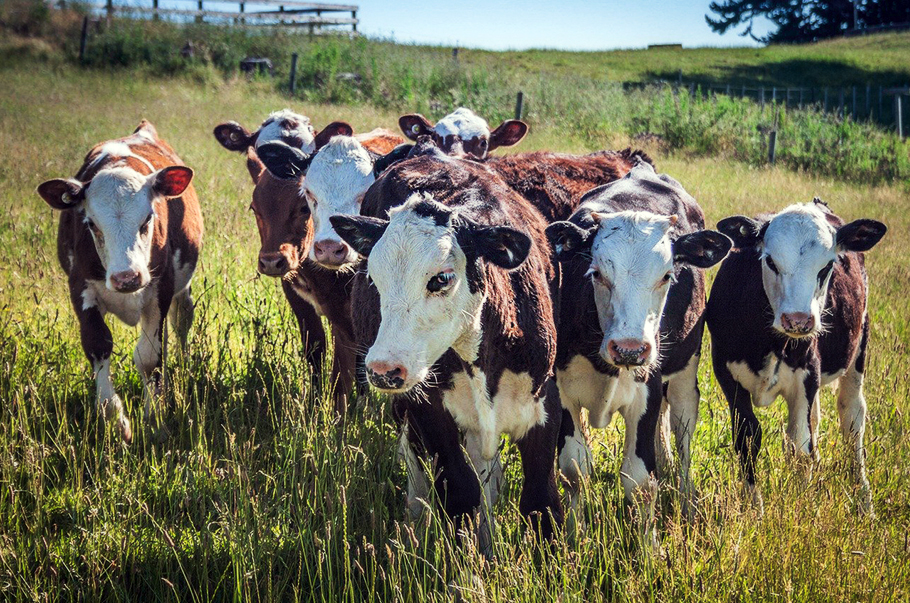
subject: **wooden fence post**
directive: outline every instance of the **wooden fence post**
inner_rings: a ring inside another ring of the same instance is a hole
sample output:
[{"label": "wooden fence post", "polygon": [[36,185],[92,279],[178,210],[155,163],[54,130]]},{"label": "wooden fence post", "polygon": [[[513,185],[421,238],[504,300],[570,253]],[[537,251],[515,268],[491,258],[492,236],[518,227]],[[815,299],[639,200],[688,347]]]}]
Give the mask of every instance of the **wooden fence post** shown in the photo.
[{"label": "wooden fence post", "polygon": [[769,162],[772,166],[775,162],[776,158],[776,150],[777,130],[770,130],[769,136],[768,159]]},{"label": "wooden fence post", "polygon": [[519,91],[516,96],[515,115],[515,119],[519,121],[522,117],[523,109],[523,92]]},{"label": "wooden fence post", "polygon": [[298,57],[298,53],[292,53],[291,62],[290,76],[289,83],[289,87],[291,95],[295,95],[296,85],[296,72]]},{"label": "wooden fence post", "polygon": [[109,26],[111,22],[113,10],[113,0],[106,0],[106,15],[107,25]]},{"label": "wooden fence post", "polygon": [[[355,22],[353,23],[352,24],[352,32],[356,33],[357,31],[357,23]],[[355,10],[351,12],[352,18],[356,20],[357,18],[357,11]]]},{"label": "wooden fence post", "polygon": [[80,40],[79,59],[80,63],[84,63],[87,43],[89,17],[85,15],[83,21]]},{"label": "wooden fence post", "polygon": [[759,91],[760,93],[760,107],[762,111],[764,110],[765,98],[765,91],[764,87],[761,87]]}]

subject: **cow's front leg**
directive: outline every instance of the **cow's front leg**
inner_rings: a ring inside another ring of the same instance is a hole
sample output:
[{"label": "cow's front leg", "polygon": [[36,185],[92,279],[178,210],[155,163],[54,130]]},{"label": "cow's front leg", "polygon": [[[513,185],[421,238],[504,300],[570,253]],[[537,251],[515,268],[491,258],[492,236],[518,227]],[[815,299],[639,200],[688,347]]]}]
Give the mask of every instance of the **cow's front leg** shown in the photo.
[{"label": "cow's front leg", "polygon": [[82,287],[72,287],[72,299],[80,326],[80,336],[84,352],[92,366],[96,387],[96,403],[99,414],[106,421],[115,421],[120,435],[126,443],[130,443],[132,438],[131,426],[120,398],[114,390],[110,369],[113,341],[111,332],[106,324],[102,313],[95,303],[94,298],[81,282]]},{"label": "cow's front leg", "polygon": [[[419,396],[403,396],[396,399],[396,411],[405,426],[409,445],[405,458],[416,465],[422,465],[430,469],[437,498],[447,516],[453,521],[456,534],[461,533],[466,519],[474,517],[481,504],[480,483],[474,470],[469,464],[461,446],[459,429],[452,416],[443,406],[442,393],[438,388],[430,387]],[[421,481],[409,466],[409,493],[421,491]],[[408,500],[408,507],[412,512],[424,503],[418,500]],[[480,549],[487,555],[492,551],[488,547]]]},{"label": "cow's front leg", "polygon": [[[159,426],[158,408],[162,391],[162,380],[163,376],[162,365],[162,341],[165,315],[160,304],[155,300],[145,306],[140,316],[140,332],[139,339],[134,350],[134,361],[143,381],[144,423],[154,432],[158,432]],[[164,305],[165,309],[170,305],[169,301]]]},{"label": "cow's front leg", "polygon": [[324,366],[324,361],[326,350],[326,336],[320,316],[310,304],[297,294],[290,282],[282,279],[282,288],[286,298],[297,320],[300,333],[304,357],[311,371],[311,381],[312,387],[320,396],[322,392]]},{"label": "cow's front leg", "polygon": [[347,411],[355,380],[357,358],[356,357],[356,345],[351,334],[343,332],[341,328],[333,328],[333,342],[334,352],[331,375],[331,381],[335,410],[337,414],[343,416]]},{"label": "cow's front leg", "polygon": [[860,503],[860,511],[873,516],[873,509],[870,485],[866,473],[864,443],[864,436],[867,411],[867,406],[863,392],[865,349],[865,336],[864,336],[859,357],[855,362],[850,365],[844,375],[840,378],[837,404],[841,430],[845,441],[852,448],[853,460],[853,471],[855,483],[859,489]]},{"label": "cow's front leg", "polygon": [[785,452],[795,459],[799,470],[807,479],[811,472],[811,462],[818,457],[816,439],[819,410],[820,368],[817,362],[807,368],[794,370],[795,382],[792,391],[788,392],[786,397],[788,405],[788,422],[786,431]]},{"label": "cow's front leg", "polygon": [[593,462],[581,416],[580,408],[575,404],[569,402],[566,408],[561,409],[561,423],[558,441],[558,463],[560,471],[565,481],[570,507],[572,514],[576,519],[581,493],[582,482],[590,475]]},{"label": "cow's front leg", "polygon": [[650,377],[646,383],[636,383],[631,403],[621,407],[620,411],[624,418],[626,428],[623,460],[621,470],[621,479],[626,498],[636,510],[638,526],[643,545],[651,547],[655,551],[659,549],[654,524],[654,514],[657,492],[655,442],[657,424],[662,400],[661,381],[659,375]]},{"label": "cow's front leg", "polygon": [[481,548],[490,548],[495,526],[492,513],[492,509],[498,499],[499,491],[503,476],[503,472],[498,450],[493,459],[486,459],[482,453],[481,437],[478,433],[469,431],[465,435],[465,448],[469,459],[477,475],[481,488],[481,511],[478,526],[478,540],[481,544]]},{"label": "cow's front leg", "polygon": [[682,497],[683,512],[690,520],[694,515],[695,494],[691,479],[691,444],[699,414],[699,393],[697,378],[699,355],[693,355],[684,369],[669,378],[666,390],[670,416],[670,425],[674,435],[679,467],[679,486]]},{"label": "cow's front leg", "polygon": [[563,512],[559,497],[555,473],[556,450],[560,428],[562,408],[559,391],[555,379],[550,378],[545,387],[545,395],[543,402],[546,415],[545,422],[530,429],[526,435],[515,443],[521,454],[524,481],[519,506],[521,513],[529,519],[533,530],[545,540],[551,540],[555,530],[563,524]]},{"label": "cow's front leg", "polygon": [[761,514],[763,513],[763,499],[759,488],[756,483],[756,464],[762,441],[762,431],[761,426],[754,412],[751,394],[737,382],[723,361],[715,357],[713,364],[716,378],[723,391],[728,403],[731,418],[734,448],[738,455],[740,461],[745,492],[754,508]]}]

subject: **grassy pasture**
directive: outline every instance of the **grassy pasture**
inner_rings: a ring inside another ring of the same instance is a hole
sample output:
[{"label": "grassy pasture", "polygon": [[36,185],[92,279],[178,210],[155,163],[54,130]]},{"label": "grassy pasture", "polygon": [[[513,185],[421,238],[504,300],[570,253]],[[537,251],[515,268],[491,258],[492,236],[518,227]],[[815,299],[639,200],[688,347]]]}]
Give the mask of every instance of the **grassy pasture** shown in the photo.
[{"label": "grassy pasture", "polygon": [[[520,465],[514,447],[505,448],[507,481],[497,509],[496,559],[486,563],[469,547],[457,550],[443,523],[431,513],[414,525],[404,520],[404,472],[395,459],[396,435],[383,398],[373,398],[342,425],[333,419],[323,396],[310,392],[294,323],[276,281],[255,277],[258,236],[247,208],[251,187],[242,159],[221,149],[210,134],[214,124],[230,118],[253,126],[269,111],[289,105],[321,124],[343,117],[359,130],[396,124],[397,112],[286,101],[266,85],[181,78],[162,81],[124,70],[108,74],[29,62],[0,69],[0,144],[8,153],[0,168],[0,395],[0,591],[6,600],[180,600],[446,601],[457,591],[468,601],[589,601],[612,600],[706,601],[825,600],[897,601],[910,599],[910,415],[910,347],[905,234],[910,226],[910,203],[901,185],[866,185],[682,154],[656,154],[658,167],[679,179],[703,206],[711,223],[733,213],[752,214],[821,195],[845,218],[872,217],[886,221],[891,233],[868,256],[873,324],[866,393],[869,404],[868,463],[877,518],[857,517],[845,446],[840,438],[832,392],[822,394],[821,463],[806,482],[784,464],[781,445],[786,413],[780,402],[759,415],[767,434],[759,466],[767,513],[761,520],[740,502],[737,466],[732,454],[728,411],[705,358],[701,365],[702,411],[694,442],[694,477],[701,494],[701,516],[692,525],[679,518],[671,492],[662,492],[658,522],[665,557],[653,559],[636,552],[616,479],[622,438],[621,419],[595,435],[595,470],[586,492],[583,530],[563,535],[553,549],[534,553],[517,517]],[[138,429],[141,411],[139,378],[131,362],[137,332],[115,322],[114,383],[128,406],[137,434],[129,449],[100,424],[93,408],[94,388],[55,251],[56,216],[33,191],[44,178],[72,176],[91,144],[130,132],[146,116],[194,170],[206,221],[205,252],[194,285],[198,311],[188,354],[171,354],[167,443],[153,446]],[[594,140],[566,139],[561,128],[541,126],[520,147],[577,151],[628,144],[621,133]]]}]

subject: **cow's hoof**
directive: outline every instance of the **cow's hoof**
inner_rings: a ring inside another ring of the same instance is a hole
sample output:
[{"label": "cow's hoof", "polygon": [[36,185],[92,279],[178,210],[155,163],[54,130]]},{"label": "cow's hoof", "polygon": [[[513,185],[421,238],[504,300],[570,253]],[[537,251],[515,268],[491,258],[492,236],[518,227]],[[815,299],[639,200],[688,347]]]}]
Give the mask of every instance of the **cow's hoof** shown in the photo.
[{"label": "cow's hoof", "polygon": [[124,443],[128,445],[131,444],[133,435],[130,422],[125,416],[121,416],[118,422],[118,431]]}]

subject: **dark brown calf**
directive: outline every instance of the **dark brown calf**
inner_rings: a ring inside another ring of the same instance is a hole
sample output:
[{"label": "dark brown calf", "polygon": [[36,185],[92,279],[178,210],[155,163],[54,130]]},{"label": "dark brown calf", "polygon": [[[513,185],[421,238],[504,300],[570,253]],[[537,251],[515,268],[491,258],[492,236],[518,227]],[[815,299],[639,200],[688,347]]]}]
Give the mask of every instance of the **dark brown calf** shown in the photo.
[{"label": "dark brown calf", "polygon": [[203,226],[197,198],[191,182],[193,174],[146,120],[130,136],[96,145],[85,158],[74,179],[52,179],[38,186],[38,192],[52,208],[61,210],[58,237],[58,258],[68,278],[71,299],[80,325],[82,345],[95,373],[98,409],[107,420],[116,420],[124,441],[131,441],[132,430],[110,378],[110,357],[113,346],[112,335],[103,318],[110,312],[129,325],[140,324],[142,331],[133,356],[145,385],[145,420],[154,423],[161,376],[164,319],[168,315],[181,343],[185,344],[194,311],[189,287],[200,252]]},{"label": "dark brown calf", "polygon": [[[403,450],[409,469],[409,504],[412,511],[420,509],[422,476],[418,459],[432,464],[436,491],[447,514],[458,522],[482,506],[495,503],[500,473],[497,450],[501,432],[510,434],[521,452],[524,475],[520,509],[547,538],[563,515],[556,488],[554,462],[560,412],[559,395],[552,377],[556,343],[550,289],[557,276],[544,235],[545,221],[535,209],[481,164],[446,157],[437,153],[413,158],[393,166],[369,189],[362,204],[362,216],[334,216],[331,221],[341,236],[366,258],[357,273],[352,304],[357,342],[370,348],[365,361],[371,384],[394,395],[395,416],[403,427]],[[483,550],[488,551],[488,530],[481,528]],[[471,465],[461,450],[462,430]]]},{"label": "dark brown calf", "polygon": [[722,220],[717,228],[734,239],[737,249],[722,265],[713,284],[707,308],[707,324],[711,334],[713,368],[730,406],[735,448],[740,456],[744,480],[757,508],[763,507],[755,476],[755,461],[761,445],[762,431],[752,406],[768,406],[780,395],[787,401],[789,412],[785,443],[794,455],[817,459],[818,425],[820,414],[819,392],[822,386],[838,381],[838,409],[842,433],[854,451],[854,473],[862,510],[872,512],[871,494],[866,476],[863,442],[867,409],[862,389],[870,323],[867,313],[867,282],[863,253],[873,247],[887,231],[885,225],[872,220],[859,220],[846,224],[818,199],[810,203],[790,206],[779,213],[754,219],[738,216]]},{"label": "dark brown calf", "polygon": [[[326,347],[326,336],[320,316],[324,316],[331,326],[335,353],[332,364],[331,381],[337,411],[343,412],[354,381],[356,358],[350,314],[351,274],[326,270],[308,258],[313,242],[313,219],[306,199],[300,196],[300,181],[277,178],[266,169],[253,145],[242,148],[247,154],[247,167],[255,186],[250,207],[256,218],[261,244],[257,267],[261,274],[281,279],[283,292],[296,317],[301,334],[305,358],[317,384],[321,383]],[[365,147],[377,153],[387,152],[402,142],[402,138],[386,130],[378,129],[358,137]],[[243,135],[232,122],[216,127],[215,136],[228,150],[242,150],[232,144],[225,144],[233,131],[239,139],[261,145],[268,142],[262,134],[265,125],[254,135]],[[353,134],[350,125],[335,121],[313,137],[310,153],[322,147],[334,136]],[[288,137],[276,139],[288,144]],[[301,124],[304,117],[294,121]]]}]

